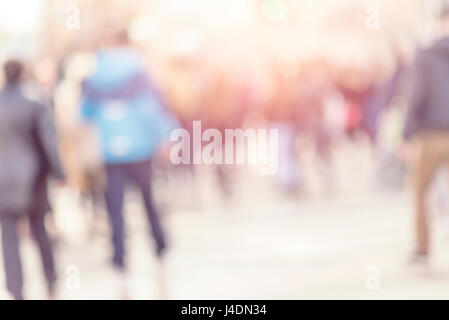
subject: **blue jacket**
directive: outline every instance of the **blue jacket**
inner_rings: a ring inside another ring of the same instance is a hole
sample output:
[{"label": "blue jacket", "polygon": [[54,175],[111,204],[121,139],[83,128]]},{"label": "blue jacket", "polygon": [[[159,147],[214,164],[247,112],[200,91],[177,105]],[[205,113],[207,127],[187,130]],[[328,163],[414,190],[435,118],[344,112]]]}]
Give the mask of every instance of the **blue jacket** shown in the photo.
[{"label": "blue jacket", "polygon": [[105,163],[127,163],[147,160],[152,158],[161,143],[169,137],[170,132],[178,126],[177,122],[174,117],[170,115],[163,104],[161,97],[145,72],[144,64],[139,54],[131,49],[123,48],[103,50],[97,53],[95,70],[83,85],[81,114],[83,119],[91,121],[95,125],[99,133]]}]

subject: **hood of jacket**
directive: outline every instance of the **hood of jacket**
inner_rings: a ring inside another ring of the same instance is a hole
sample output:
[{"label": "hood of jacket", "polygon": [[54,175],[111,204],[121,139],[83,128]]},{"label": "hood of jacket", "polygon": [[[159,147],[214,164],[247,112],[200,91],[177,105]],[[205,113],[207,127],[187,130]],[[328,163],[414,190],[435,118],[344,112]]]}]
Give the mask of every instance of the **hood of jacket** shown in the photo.
[{"label": "hood of jacket", "polygon": [[144,70],[144,64],[140,55],[134,50],[127,48],[113,48],[101,50],[97,53],[95,66],[92,74],[87,80],[87,85],[96,90],[111,91],[118,89],[126,85],[138,74]]}]

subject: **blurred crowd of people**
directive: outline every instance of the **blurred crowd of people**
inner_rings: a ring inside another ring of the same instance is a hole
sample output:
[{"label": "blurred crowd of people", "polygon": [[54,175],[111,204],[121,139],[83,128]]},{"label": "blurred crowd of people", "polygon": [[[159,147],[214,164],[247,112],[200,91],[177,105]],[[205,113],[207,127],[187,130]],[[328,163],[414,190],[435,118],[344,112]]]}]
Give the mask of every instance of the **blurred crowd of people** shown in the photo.
[{"label": "blurred crowd of people", "polygon": [[[406,155],[403,136],[404,129],[407,137],[418,136],[421,144],[416,185],[417,227],[418,246],[414,258],[424,260],[429,252],[425,197],[431,178],[439,165],[447,162],[449,157],[447,77],[449,65],[447,37],[419,55],[414,69],[409,54],[395,48],[390,49],[396,60],[392,69],[374,61],[367,69],[336,66],[322,57],[315,57],[287,66],[274,62],[262,85],[254,74],[232,70],[203,68],[200,63],[180,60],[172,64],[177,71],[176,86],[162,81],[151,73],[144,54],[130,42],[125,31],[106,30],[96,50],[70,53],[60,61],[40,61],[29,75],[24,72],[29,67],[12,58],[4,66],[5,81],[0,98],[0,215],[7,288],[15,299],[24,299],[23,279],[19,248],[19,221],[25,217],[29,218],[32,233],[39,246],[50,296],[55,297],[54,284],[56,280],[55,261],[45,222],[46,213],[51,210],[47,192],[47,180],[52,174],[57,182],[55,187],[65,185],[75,189],[95,206],[105,206],[109,218],[113,251],[111,262],[121,275],[126,273],[123,202],[126,184],[132,183],[141,193],[155,245],[155,253],[162,260],[167,245],[166,237],[151,190],[151,169],[174,170],[168,160],[170,132],[179,126],[191,131],[193,121],[201,120],[204,128],[226,129],[256,127],[279,129],[279,171],[274,178],[278,189],[293,197],[298,197],[307,187],[300,161],[305,142],[312,146],[325,193],[333,193],[333,147],[344,139],[357,143],[361,139],[368,140],[379,165],[375,175],[385,187],[403,186],[406,169]],[[233,192],[233,173],[229,165],[216,165],[218,185],[226,198]],[[37,86],[38,97],[30,98],[26,93]],[[184,166],[180,167],[195,176],[195,166]],[[447,23],[447,11],[442,20]]]}]

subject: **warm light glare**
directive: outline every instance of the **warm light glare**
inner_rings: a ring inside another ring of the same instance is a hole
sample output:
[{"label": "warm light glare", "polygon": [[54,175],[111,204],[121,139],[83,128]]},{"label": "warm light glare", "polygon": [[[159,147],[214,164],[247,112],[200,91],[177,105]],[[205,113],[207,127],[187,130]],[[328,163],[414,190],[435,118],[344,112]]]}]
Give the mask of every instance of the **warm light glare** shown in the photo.
[{"label": "warm light glare", "polygon": [[43,0],[37,0],[29,1],[27,0],[16,0],[12,1],[0,1],[0,30],[4,30],[13,35],[23,35],[28,33],[32,33],[35,29],[39,27],[43,5]]},{"label": "warm light glare", "polygon": [[264,14],[268,19],[278,21],[285,19],[288,15],[289,8],[288,7],[284,0],[264,0],[262,6],[262,10]]}]

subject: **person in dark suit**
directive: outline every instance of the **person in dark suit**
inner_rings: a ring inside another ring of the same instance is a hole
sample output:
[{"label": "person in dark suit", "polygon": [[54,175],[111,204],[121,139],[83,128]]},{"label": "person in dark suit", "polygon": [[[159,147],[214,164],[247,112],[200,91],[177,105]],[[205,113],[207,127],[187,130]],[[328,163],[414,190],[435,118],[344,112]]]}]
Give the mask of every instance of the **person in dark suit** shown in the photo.
[{"label": "person in dark suit", "polygon": [[60,163],[53,125],[49,113],[44,106],[25,97],[21,89],[21,77],[23,66],[21,62],[14,60],[10,60],[5,63],[4,68],[6,83],[0,94],[0,218],[2,245],[7,289],[15,299],[23,299],[23,276],[19,248],[19,238],[17,230],[17,226],[20,219],[25,216],[29,219],[31,231],[39,247],[44,267],[49,293],[52,295],[56,278],[51,244],[47,234],[44,221],[45,215],[49,208],[46,186],[47,174],[52,173],[57,180],[64,181],[64,177]]}]

